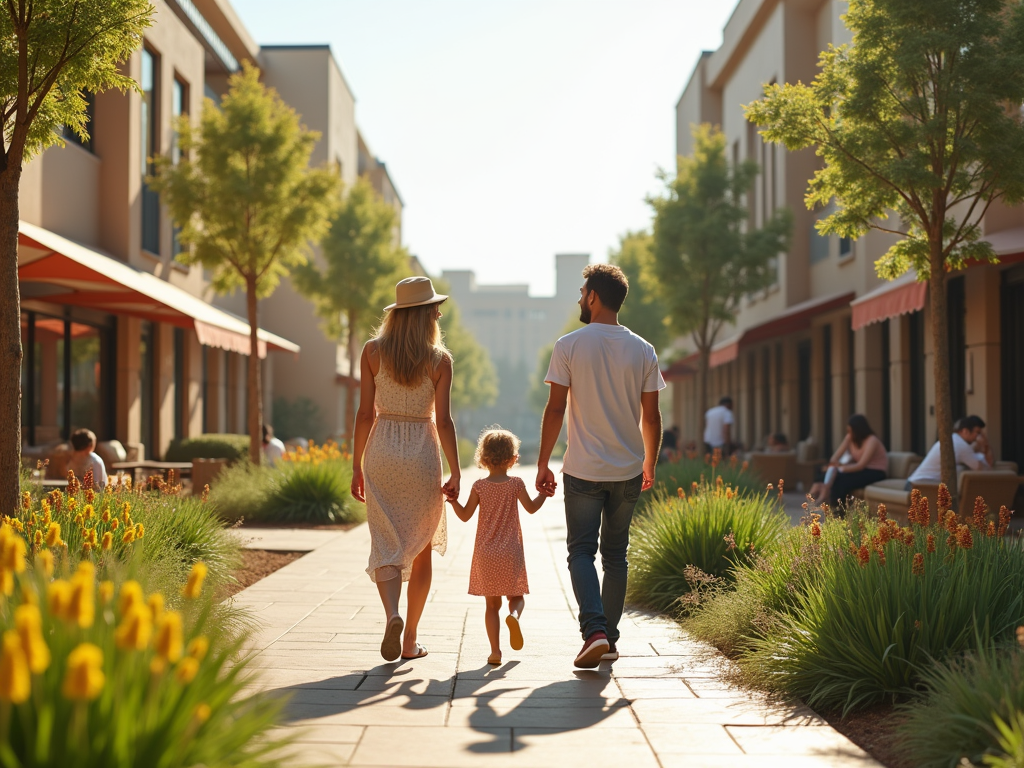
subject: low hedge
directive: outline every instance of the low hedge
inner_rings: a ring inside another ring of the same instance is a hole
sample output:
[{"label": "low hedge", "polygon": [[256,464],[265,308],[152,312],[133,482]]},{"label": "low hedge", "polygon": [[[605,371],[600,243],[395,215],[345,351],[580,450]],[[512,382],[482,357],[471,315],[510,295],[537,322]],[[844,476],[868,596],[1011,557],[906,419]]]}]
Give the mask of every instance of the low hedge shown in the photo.
[{"label": "low hedge", "polygon": [[174,462],[185,462],[197,459],[227,459],[233,461],[241,460],[248,455],[250,440],[249,435],[241,434],[219,434],[213,433],[191,438],[186,438],[172,441],[164,457],[165,461]]}]

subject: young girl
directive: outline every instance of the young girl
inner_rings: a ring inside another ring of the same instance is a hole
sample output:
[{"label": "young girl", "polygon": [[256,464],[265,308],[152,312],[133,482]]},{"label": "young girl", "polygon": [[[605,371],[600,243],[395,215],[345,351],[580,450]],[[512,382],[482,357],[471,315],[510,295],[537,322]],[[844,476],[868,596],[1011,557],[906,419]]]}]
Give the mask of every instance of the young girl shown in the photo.
[{"label": "young girl", "polygon": [[547,497],[542,494],[531,500],[522,479],[506,474],[517,462],[520,440],[510,431],[492,428],[481,435],[475,456],[477,465],[489,471],[488,477],[474,482],[467,504],[463,506],[455,499],[448,499],[458,517],[467,523],[479,504],[480,512],[470,578],[469,594],[486,597],[485,625],[491,648],[487,663],[497,665],[501,663],[499,612],[503,596],[507,596],[510,614],[505,620],[510,632],[510,645],[515,651],[523,648],[523,638],[519,624],[528,588],[522,533],[519,521],[517,500],[531,515],[541,507]]}]

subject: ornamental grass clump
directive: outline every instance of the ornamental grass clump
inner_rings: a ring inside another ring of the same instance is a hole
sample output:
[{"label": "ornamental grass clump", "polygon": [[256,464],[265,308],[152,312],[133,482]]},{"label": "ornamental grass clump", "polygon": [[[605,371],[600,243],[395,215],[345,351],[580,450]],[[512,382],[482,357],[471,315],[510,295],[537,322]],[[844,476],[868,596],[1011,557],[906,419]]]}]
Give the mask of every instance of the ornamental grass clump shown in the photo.
[{"label": "ornamental grass clump", "polygon": [[712,453],[700,457],[695,452],[677,453],[672,461],[663,461],[658,464],[655,490],[670,494],[676,493],[676,488],[692,489],[693,483],[715,485],[719,477],[723,483],[737,492],[757,493],[764,489],[764,484],[759,477],[750,472],[747,462],[741,460],[734,455],[725,460],[719,448]]},{"label": "ornamental grass clump", "polygon": [[788,527],[788,519],[774,493],[770,490],[757,495],[733,490],[719,475],[714,483],[696,482],[686,491],[680,486],[672,497],[661,492],[636,519],[631,530],[629,597],[634,603],[666,611],[688,611],[702,593],[720,582],[730,582],[736,564],[748,562],[777,541]]},{"label": "ornamental grass clump", "polygon": [[[882,504],[875,518],[854,514],[846,520],[825,519],[816,538],[813,523],[800,531],[818,551],[808,567],[794,570],[785,588],[791,594],[772,610],[763,632],[753,634],[738,660],[750,679],[776,691],[805,699],[809,705],[847,711],[912,695],[919,688],[923,671],[935,660],[944,660],[1012,638],[1014,629],[1024,621],[1024,553],[1019,543],[1003,537],[1011,513],[1002,508],[997,526],[973,514],[961,518],[950,507],[949,493],[943,489],[937,497],[937,522],[931,523],[926,501],[914,492],[907,528],[889,519]],[[814,539],[830,542],[827,546],[815,545]]]},{"label": "ornamental grass clump", "polygon": [[0,765],[9,766],[128,768],[135,766],[275,766],[274,754],[283,744],[266,738],[267,731],[278,722],[282,702],[243,694],[247,661],[238,657],[245,638],[229,629],[209,587],[204,588],[205,567],[197,562],[182,595],[166,600],[160,592],[147,595],[139,581],[115,582],[121,572],[116,561],[97,564],[84,558],[72,569],[64,557],[53,570],[52,549],[37,552],[34,568],[27,568],[24,539],[8,522],[0,526],[0,564],[5,575],[0,620]]}]

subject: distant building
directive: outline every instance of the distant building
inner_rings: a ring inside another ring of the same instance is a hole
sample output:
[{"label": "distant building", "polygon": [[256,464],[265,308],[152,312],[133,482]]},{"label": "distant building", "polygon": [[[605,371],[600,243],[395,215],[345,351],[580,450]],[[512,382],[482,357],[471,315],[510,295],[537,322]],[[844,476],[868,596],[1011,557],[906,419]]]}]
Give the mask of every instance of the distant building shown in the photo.
[{"label": "distant building", "polygon": [[474,272],[469,270],[444,270],[442,275],[461,311],[464,324],[487,351],[495,363],[523,367],[529,376],[535,371],[540,350],[557,338],[566,324],[579,311],[575,306],[583,280],[582,271],[589,261],[588,254],[557,254],[556,259],[556,291],[554,296],[540,297],[530,295],[528,284],[507,284],[491,285],[477,284]]}]

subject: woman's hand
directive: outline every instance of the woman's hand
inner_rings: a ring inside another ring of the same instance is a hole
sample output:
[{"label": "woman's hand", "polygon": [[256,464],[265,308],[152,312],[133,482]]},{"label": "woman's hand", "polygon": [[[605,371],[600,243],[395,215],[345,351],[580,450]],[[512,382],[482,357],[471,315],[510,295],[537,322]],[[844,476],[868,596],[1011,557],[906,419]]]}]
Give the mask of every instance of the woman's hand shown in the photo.
[{"label": "woman's hand", "polygon": [[453,473],[442,487],[442,494],[449,500],[458,500],[460,492],[461,482],[461,476],[457,473]]},{"label": "woman's hand", "polygon": [[354,468],[351,486],[350,490],[353,497],[359,501],[365,504],[365,493],[363,472],[361,468]]}]

